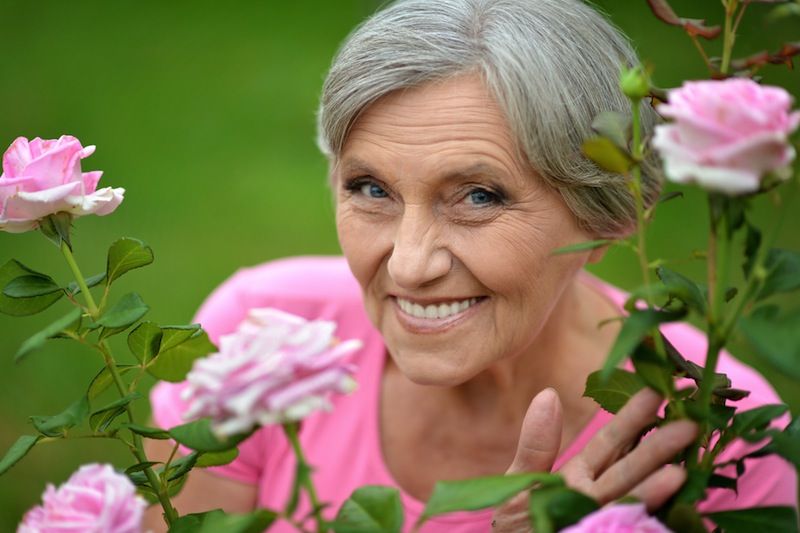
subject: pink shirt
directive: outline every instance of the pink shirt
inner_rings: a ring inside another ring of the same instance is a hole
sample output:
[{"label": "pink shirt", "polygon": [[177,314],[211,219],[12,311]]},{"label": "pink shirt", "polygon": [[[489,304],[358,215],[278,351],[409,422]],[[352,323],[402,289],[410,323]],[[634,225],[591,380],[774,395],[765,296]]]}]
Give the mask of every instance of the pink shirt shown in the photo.
[{"label": "pink shirt", "polygon": [[[329,519],[356,488],[368,484],[397,486],[383,460],[380,444],[378,421],[379,390],[386,351],[381,337],[366,317],[360,289],[342,257],[300,257],[276,261],[239,271],[222,285],[205,301],[196,318],[215,342],[223,335],[233,331],[251,308],[274,307],[311,319],[333,320],[338,323],[337,336],[342,339],[357,338],[364,342],[364,348],[356,355],[358,390],[351,395],[335,397],[333,412],[315,413],[303,421],[300,439],[310,463],[315,466],[313,477],[321,501],[330,503],[325,513]],[[259,505],[278,510],[285,508],[295,470],[294,457],[280,427],[264,427],[241,445],[239,457],[232,464],[208,469],[216,474],[258,487]],[[771,456],[763,459],[748,460],[746,473],[739,479],[739,497],[731,490],[714,490],[701,506],[706,511],[752,506],[797,505],[797,487],[794,469],[780,458]],[[736,387],[751,390],[751,395],[737,404],[744,409],[767,403],[780,403],[779,398],[759,374],[726,355],[720,358],[719,370],[728,374]],[[155,422],[165,429],[183,423],[181,415],[187,406],[180,399],[181,384],[162,382],[152,389],[151,397]],[[447,515],[433,519],[422,528],[423,533],[486,533],[490,521],[491,511]],[[684,356],[701,363],[705,349],[705,336],[685,323],[664,326],[663,332]],[[555,470],[581,450],[587,442],[613,416],[601,409],[558,459]],[[624,293],[585,273],[585,281],[618,306],[624,301]],[[401,491],[407,531],[422,512],[424,504]],[[745,445],[736,442],[720,458],[741,456]],[[280,533],[296,531],[286,523],[278,523],[270,531]],[[308,502],[302,501],[296,516],[304,516],[309,510]]]}]

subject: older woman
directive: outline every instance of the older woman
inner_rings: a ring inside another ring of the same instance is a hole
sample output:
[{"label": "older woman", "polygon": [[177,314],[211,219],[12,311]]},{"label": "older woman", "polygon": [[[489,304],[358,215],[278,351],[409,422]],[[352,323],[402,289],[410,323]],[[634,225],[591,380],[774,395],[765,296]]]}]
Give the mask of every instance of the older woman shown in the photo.
[{"label": "older woman", "polygon": [[[662,467],[694,438],[696,427],[685,420],[660,428],[637,446],[638,436],[654,419],[661,399],[649,390],[639,394],[614,418],[581,396],[587,375],[600,366],[616,335],[615,326],[597,327],[605,319],[618,315],[623,294],[582,272],[585,263],[600,259],[602,251],[553,256],[554,249],[593,238],[626,236],[635,223],[633,202],[622,179],[599,170],[579,153],[594,116],[604,110],[626,111],[628,104],[616,87],[620,66],[637,62],[627,42],[606,20],[578,0],[404,0],[374,15],[351,34],[335,59],[324,86],[320,115],[320,146],[329,159],[339,239],[346,258],[295,258],[240,271],[209,298],[197,317],[214,339],[233,330],[251,307],[273,306],[308,317],[337,320],[341,337],[364,339],[364,349],[357,355],[359,391],[337,401],[334,411],[305,419],[300,436],[315,470],[314,479],[329,515],[361,484],[389,484],[400,488],[409,525],[414,522],[437,480],[524,471],[559,470],[571,485],[604,502],[630,494],[657,508],[681,486],[686,474],[677,466]],[[230,465],[193,473],[176,504],[182,514],[218,506],[234,512],[260,506],[283,508],[295,469],[290,447],[278,428],[263,428],[241,446],[240,457]],[[793,471],[773,457],[750,466],[740,484],[738,501],[731,491],[715,493],[704,503],[708,508],[795,503]],[[526,506],[519,500],[491,513],[460,513],[431,521],[422,531],[485,532],[493,521],[497,531],[527,531]],[[153,391],[154,417],[164,427],[181,423],[180,385],[161,384]],[[749,404],[775,401],[775,395],[758,376],[727,358],[721,363],[737,385],[753,390]],[[685,325],[666,327],[667,337],[692,358],[702,353],[703,337]],[[651,202],[659,192],[656,178],[645,179],[645,195]],[[655,122],[652,110],[642,107],[646,130]],[[274,531],[291,531],[289,524],[279,524]]]}]

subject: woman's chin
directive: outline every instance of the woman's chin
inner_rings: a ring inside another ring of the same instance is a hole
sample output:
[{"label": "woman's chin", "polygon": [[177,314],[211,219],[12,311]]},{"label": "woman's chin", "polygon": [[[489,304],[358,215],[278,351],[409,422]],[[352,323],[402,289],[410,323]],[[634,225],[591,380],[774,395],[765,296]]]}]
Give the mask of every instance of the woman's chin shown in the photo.
[{"label": "woman's chin", "polygon": [[393,357],[393,361],[401,373],[410,381],[418,385],[445,387],[453,387],[463,384],[476,375],[476,371],[470,371],[470,367],[462,361],[435,361],[428,357],[411,358],[405,357]]}]

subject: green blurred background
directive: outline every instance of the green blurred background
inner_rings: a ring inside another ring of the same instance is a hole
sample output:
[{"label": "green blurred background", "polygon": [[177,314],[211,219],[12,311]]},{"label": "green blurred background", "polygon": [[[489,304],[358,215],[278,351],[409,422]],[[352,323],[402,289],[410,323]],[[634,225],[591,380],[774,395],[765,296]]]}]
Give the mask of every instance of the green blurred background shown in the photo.
[{"label": "green blurred background", "polygon": [[[315,107],[325,71],[338,44],[361,19],[380,5],[374,0],[300,0],[292,2],[114,1],[3,0],[0,37],[0,143],[3,149],[18,136],[53,138],[68,132],[99,149],[84,164],[84,170],[103,169],[101,185],[127,188],[126,200],[113,216],[78,220],[74,237],[76,256],[87,276],[103,270],[106,247],[119,236],[134,236],[151,244],[157,256],[154,266],[127,275],[115,287],[117,296],[135,288],[151,306],[150,319],[160,323],[187,323],[206,294],[239,267],[294,254],[339,254],[334,230],[332,205],[326,183],[326,164],[314,146]],[[100,367],[99,357],[62,341],[14,366],[12,356],[21,341],[65,310],[62,302],[42,315],[19,319],[0,315],[0,449],[3,453],[19,435],[31,431],[28,415],[55,414],[84,392],[86,383]],[[121,444],[86,440],[42,445],[0,479],[0,531],[12,531],[25,509],[35,504],[47,481],[60,483],[84,461],[112,461],[123,467],[129,459]],[[608,0],[597,2],[634,41],[642,57],[656,64],[655,81],[665,88],[707,74],[688,38],[678,29],[657,23],[643,0]],[[693,250],[705,247],[703,199],[690,191],[685,198],[664,205],[652,229],[652,255],[675,259],[673,267],[700,276],[703,264],[689,258]],[[0,263],[14,257],[65,282],[70,278],[57,250],[38,234],[0,235]],[[742,55],[798,38],[799,18],[766,24],[767,6],[754,5],[743,25],[737,51]],[[620,248],[594,269],[601,276],[628,289],[640,282],[634,256]],[[796,413],[800,407],[798,385],[764,367],[741,345],[734,351],[765,372]],[[672,0],[673,7],[683,16],[722,21],[719,0]],[[798,95],[798,73],[779,66],[763,70],[764,81],[786,87]],[[779,242],[786,247],[799,248],[797,205],[784,223]],[[767,204],[757,206],[758,220],[770,225],[775,208]],[[718,42],[708,50],[712,56],[718,54]],[[146,405],[137,407],[146,416]]]}]

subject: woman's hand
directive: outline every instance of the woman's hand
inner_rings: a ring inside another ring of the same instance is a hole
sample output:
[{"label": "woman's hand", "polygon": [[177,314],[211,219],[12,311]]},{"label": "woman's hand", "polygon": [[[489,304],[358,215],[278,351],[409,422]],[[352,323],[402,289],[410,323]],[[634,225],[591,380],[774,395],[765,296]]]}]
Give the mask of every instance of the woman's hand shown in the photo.
[{"label": "woman's hand", "polygon": [[[615,417],[592,438],[582,451],[563,465],[559,472],[569,486],[586,494],[603,504],[626,495],[633,496],[646,504],[649,510],[656,509],[681,487],[686,477],[685,471],[679,466],[667,464],[694,440],[698,428],[692,421],[677,421],[657,429],[636,445],[641,432],[655,421],[662,398],[653,390],[645,388],[630,399]],[[532,400],[523,423],[516,455],[507,473],[550,471],[556,459],[560,447],[562,420],[562,406],[554,389],[545,389]],[[495,511],[492,531],[510,533],[531,531],[527,493],[522,493]]]}]

